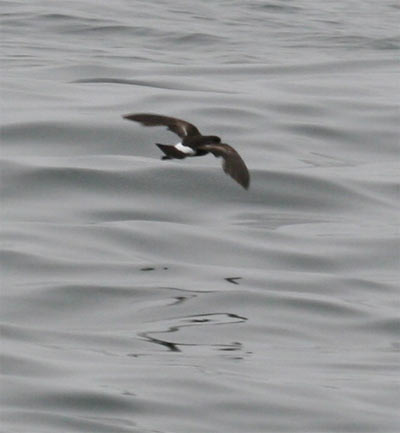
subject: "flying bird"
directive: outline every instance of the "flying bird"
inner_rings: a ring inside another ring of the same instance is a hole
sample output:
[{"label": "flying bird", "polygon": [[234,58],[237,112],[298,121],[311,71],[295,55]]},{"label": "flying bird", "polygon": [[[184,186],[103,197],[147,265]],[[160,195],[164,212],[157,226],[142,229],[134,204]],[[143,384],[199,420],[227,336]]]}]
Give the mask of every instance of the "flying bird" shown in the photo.
[{"label": "flying bird", "polygon": [[234,148],[227,144],[221,142],[220,137],[211,135],[202,135],[196,126],[186,121],[176,118],[156,114],[142,113],[124,115],[123,118],[138,122],[145,126],[165,126],[180,137],[181,141],[174,145],[169,145],[157,143],[156,144],[164,154],[162,160],[171,159],[183,159],[187,157],[202,156],[210,153],[217,157],[223,157],[222,167],[225,173],[229,175],[244,188],[248,189],[250,182],[250,176],[247,168],[243,160]]}]

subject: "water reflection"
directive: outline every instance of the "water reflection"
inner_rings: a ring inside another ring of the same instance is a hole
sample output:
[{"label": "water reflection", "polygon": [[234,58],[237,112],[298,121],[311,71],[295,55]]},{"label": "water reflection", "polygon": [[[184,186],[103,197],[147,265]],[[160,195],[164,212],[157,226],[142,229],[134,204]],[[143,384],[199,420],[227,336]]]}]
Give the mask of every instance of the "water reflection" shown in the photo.
[{"label": "water reflection", "polygon": [[238,342],[223,344],[188,343],[184,342],[172,341],[162,338],[160,338],[159,334],[169,334],[177,332],[183,328],[192,326],[213,325],[223,325],[243,323],[249,320],[245,317],[232,313],[209,313],[207,314],[202,314],[189,316],[167,320],[165,326],[165,330],[147,331],[139,333],[139,336],[149,342],[157,344],[165,347],[172,352],[181,352],[183,347],[190,347],[203,346],[215,347],[220,350],[229,351],[237,351],[242,349],[242,344]]}]

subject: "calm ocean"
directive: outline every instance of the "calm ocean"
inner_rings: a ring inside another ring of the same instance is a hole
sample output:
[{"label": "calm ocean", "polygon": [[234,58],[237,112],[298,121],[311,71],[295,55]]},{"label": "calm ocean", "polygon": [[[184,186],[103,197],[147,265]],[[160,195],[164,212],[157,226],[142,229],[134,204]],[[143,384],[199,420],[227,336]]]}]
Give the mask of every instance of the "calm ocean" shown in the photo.
[{"label": "calm ocean", "polygon": [[[344,0],[325,2],[313,0],[159,0],[64,0],[1,1],[1,232],[1,433],[396,433],[400,431],[399,160],[399,40],[400,5],[394,0]],[[220,161],[212,156],[163,162],[155,143],[177,143],[177,137],[163,128],[147,128],[122,119],[123,113],[150,112],[180,117],[196,124],[203,134],[219,135],[239,152],[251,171],[251,188],[246,192],[221,171]]]}]

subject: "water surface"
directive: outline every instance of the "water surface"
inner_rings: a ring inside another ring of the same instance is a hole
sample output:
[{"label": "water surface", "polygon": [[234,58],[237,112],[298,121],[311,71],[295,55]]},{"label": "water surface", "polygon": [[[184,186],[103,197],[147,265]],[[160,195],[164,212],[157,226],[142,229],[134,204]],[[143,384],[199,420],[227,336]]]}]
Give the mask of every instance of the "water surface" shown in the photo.
[{"label": "water surface", "polygon": [[[393,1],[341,1],[328,4],[312,1],[131,1],[99,2],[34,0],[30,2],[2,0],[2,130],[1,134],[2,322],[2,428],[4,432],[138,432],[142,433],[287,432],[399,432],[399,216],[398,5]],[[222,172],[219,161],[211,156],[182,161],[161,161],[155,142],[176,143],[176,136],[160,128],[145,128],[122,119],[123,114],[142,111],[173,115],[194,122],[203,133],[218,134],[240,152],[252,173],[250,191],[245,191]]]}]

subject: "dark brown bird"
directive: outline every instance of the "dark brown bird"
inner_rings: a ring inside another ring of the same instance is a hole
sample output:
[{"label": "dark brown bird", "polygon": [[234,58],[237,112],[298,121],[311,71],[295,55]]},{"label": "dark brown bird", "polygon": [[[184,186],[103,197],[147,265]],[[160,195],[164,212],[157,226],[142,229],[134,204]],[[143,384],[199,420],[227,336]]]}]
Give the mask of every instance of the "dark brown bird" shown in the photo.
[{"label": "dark brown bird", "polygon": [[248,189],[250,181],[250,176],[247,168],[244,162],[236,150],[227,144],[221,142],[220,137],[202,135],[196,126],[190,123],[180,119],[155,114],[141,113],[124,115],[123,118],[138,122],[145,126],[165,126],[171,131],[178,135],[183,140],[175,145],[170,145],[155,143],[165,155],[161,159],[182,159],[187,157],[202,156],[211,153],[216,157],[223,157],[223,162],[222,166],[225,173],[229,175],[244,188]]}]

